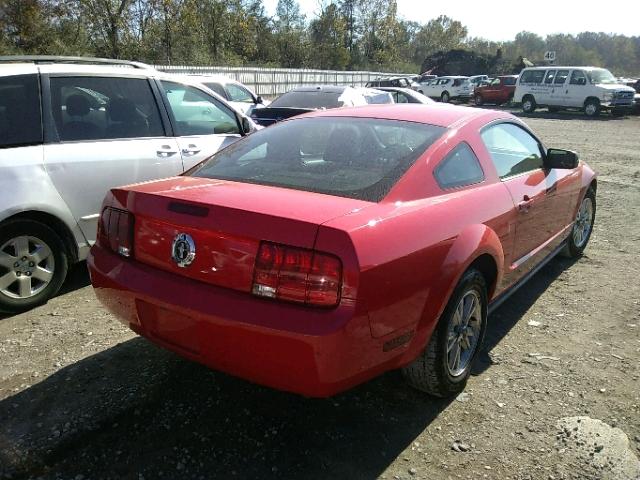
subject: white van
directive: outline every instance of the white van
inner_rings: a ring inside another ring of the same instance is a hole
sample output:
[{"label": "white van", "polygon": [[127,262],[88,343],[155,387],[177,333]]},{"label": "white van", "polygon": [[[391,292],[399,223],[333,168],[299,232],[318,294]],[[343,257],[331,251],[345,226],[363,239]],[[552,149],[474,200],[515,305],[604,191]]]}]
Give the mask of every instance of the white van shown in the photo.
[{"label": "white van", "polygon": [[620,84],[612,74],[606,69],[593,67],[578,67],[549,66],[545,67],[524,68],[520,74],[514,95],[514,102],[521,104],[525,113],[533,112],[538,107],[545,106],[552,112],[562,109],[582,109],[587,116],[593,117],[598,115],[604,109],[611,110],[614,115],[620,115],[632,108],[635,92],[633,88]]}]

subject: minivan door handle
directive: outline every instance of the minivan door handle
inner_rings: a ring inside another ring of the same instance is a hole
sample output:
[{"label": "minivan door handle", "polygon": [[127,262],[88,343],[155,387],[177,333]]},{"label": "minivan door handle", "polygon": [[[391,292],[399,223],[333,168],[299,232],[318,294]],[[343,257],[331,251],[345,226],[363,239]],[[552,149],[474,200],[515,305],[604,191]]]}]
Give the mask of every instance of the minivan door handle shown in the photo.
[{"label": "minivan door handle", "polygon": [[157,149],[157,155],[160,157],[170,157],[179,152],[176,150],[172,150],[172,147],[169,145],[162,145],[158,151]]},{"label": "minivan door handle", "polygon": [[518,210],[524,213],[527,213],[532,205],[534,201],[534,200],[529,197],[528,195],[524,195],[523,199],[518,205]]},{"label": "minivan door handle", "polygon": [[186,156],[192,156],[198,154],[201,150],[194,144],[189,144],[187,148],[183,148],[182,150],[182,154]]}]

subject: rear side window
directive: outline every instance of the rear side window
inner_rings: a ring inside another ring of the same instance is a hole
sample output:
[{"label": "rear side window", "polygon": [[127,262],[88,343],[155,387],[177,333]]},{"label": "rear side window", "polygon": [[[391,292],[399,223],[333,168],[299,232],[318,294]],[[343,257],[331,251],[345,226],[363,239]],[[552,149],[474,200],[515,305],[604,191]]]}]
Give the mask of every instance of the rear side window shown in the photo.
[{"label": "rear side window", "polygon": [[560,85],[564,84],[566,80],[569,75],[569,70],[558,70],[553,84]]},{"label": "rear side window", "polygon": [[531,83],[537,84],[542,83],[545,76],[545,70],[527,70],[522,73],[520,80],[520,84]]},{"label": "rear side window", "polygon": [[38,79],[36,75],[19,75],[0,78],[0,148],[37,144],[42,142],[42,132],[40,98]]},{"label": "rear side window", "polygon": [[376,202],[380,201],[430,145],[447,130],[442,127],[403,121],[362,118],[338,117],[302,118],[276,124],[246,137],[216,154],[190,174],[195,176],[275,186]]},{"label": "rear side window", "polygon": [[148,81],[143,79],[108,77],[53,77],[50,79],[52,112],[58,137],[62,141],[82,141],[124,138],[139,138],[165,136],[157,104]]},{"label": "rear side window", "polygon": [[343,106],[345,102],[340,98],[342,93],[336,92],[314,91],[292,91],[282,95],[270,104],[270,107],[299,108],[335,108]]},{"label": "rear side window", "polygon": [[473,151],[468,144],[463,142],[454,148],[440,164],[435,168],[434,175],[439,185],[442,189],[461,187],[479,183],[484,180],[484,174],[479,161]]},{"label": "rear side window", "polygon": [[543,168],[543,160],[539,143],[535,138],[522,128],[511,123],[501,123],[482,130],[481,136],[494,164],[498,174],[501,179],[538,169]]}]

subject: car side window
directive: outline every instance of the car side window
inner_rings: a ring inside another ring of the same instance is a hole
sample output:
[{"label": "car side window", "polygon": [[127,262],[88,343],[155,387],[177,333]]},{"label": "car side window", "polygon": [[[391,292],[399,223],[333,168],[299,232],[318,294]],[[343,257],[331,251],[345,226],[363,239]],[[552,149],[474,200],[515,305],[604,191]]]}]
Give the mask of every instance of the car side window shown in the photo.
[{"label": "car side window", "polygon": [[400,92],[394,92],[394,99],[396,103],[410,103],[407,97],[404,93]]},{"label": "car side window", "polygon": [[545,77],[545,70],[527,70],[522,73],[520,80],[520,84],[526,84],[533,83],[537,84],[542,83]]},{"label": "car side window", "polygon": [[250,92],[244,88],[240,86],[231,83],[226,85],[227,90],[231,101],[247,103],[254,104],[254,99]]},{"label": "car side window", "polygon": [[434,171],[434,175],[439,186],[443,189],[453,188],[466,186],[482,182],[484,179],[484,174],[479,161],[470,146],[466,143],[462,142],[451,151],[440,163]]},{"label": "car side window", "polygon": [[548,70],[546,73],[544,83],[547,84],[551,84],[553,83],[556,72],[556,70]]},{"label": "car side window", "polygon": [[490,84],[490,85],[495,86],[497,86],[501,84],[501,80],[500,79],[497,79],[493,80]]},{"label": "car side window", "polygon": [[234,113],[210,96],[196,88],[186,85],[162,80],[162,86],[170,107],[175,123],[176,135],[181,136],[219,134],[239,134],[240,130]]},{"label": "car side window", "polygon": [[34,74],[29,75],[19,75],[0,78],[0,148],[30,145],[39,143],[43,140],[38,76]]},{"label": "car side window", "polygon": [[83,141],[124,138],[160,137],[165,134],[157,104],[148,81],[144,79],[109,77],[51,77],[50,82],[52,112],[59,141]]},{"label": "car side window", "polygon": [[203,84],[211,90],[219,95],[223,98],[229,100],[229,97],[223,86],[219,83],[213,82],[207,82]]},{"label": "car side window", "polygon": [[508,123],[502,123],[486,128],[480,135],[490,155],[498,174],[501,179],[527,172],[543,168],[543,159],[540,144],[535,138],[522,128],[516,125]]},{"label": "car side window", "polygon": [[566,80],[569,75],[569,70],[558,70],[555,77],[554,84],[556,85],[560,85],[564,84]]},{"label": "car side window", "polygon": [[586,85],[586,76],[583,70],[573,70],[571,74],[570,80],[570,84],[573,85]]}]

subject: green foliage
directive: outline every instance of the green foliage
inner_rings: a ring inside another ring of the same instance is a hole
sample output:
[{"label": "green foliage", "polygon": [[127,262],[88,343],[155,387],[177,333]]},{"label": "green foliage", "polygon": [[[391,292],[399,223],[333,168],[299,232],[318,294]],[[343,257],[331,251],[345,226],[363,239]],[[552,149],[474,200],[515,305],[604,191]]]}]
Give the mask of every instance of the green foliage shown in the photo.
[{"label": "green foliage", "polygon": [[466,27],[460,22],[443,15],[424,24],[398,18],[396,0],[318,0],[318,8],[312,18],[304,18],[297,0],[279,0],[273,17],[268,15],[261,0],[0,0],[0,54],[41,54],[86,55],[133,59],[158,64],[188,64],[251,65],[332,69],[362,69],[417,72],[425,58],[442,51],[464,49],[485,55],[495,55],[499,50],[505,62],[513,62],[523,56],[536,63],[543,63],[544,51],[556,50],[558,64],[594,65],[607,67],[618,75],[640,75],[640,36],[630,37],[605,33],[585,32],[575,35],[555,34],[545,38],[528,31],[519,32],[510,42],[495,42],[480,38],[470,38]]}]

